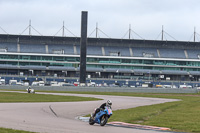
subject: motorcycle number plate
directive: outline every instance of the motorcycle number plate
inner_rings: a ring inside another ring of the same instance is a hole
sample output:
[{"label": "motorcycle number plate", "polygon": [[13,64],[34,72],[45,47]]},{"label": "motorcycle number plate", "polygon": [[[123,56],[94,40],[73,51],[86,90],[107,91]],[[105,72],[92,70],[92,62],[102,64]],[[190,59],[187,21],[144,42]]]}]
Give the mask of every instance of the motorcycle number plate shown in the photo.
[{"label": "motorcycle number plate", "polygon": [[110,109],[108,109],[108,113],[111,114],[112,112],[112,110]]}]

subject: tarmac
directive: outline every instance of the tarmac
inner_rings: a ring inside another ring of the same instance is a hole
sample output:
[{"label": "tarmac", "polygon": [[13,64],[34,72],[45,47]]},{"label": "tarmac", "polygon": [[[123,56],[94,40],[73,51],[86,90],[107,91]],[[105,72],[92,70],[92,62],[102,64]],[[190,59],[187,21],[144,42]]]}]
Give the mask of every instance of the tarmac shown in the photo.
[{"label": "tarmac", "polygon": [[[0,103],[0,127],[9,128],[28,131],[43,133],[100,133],[104,132],[117,133],[159,133],[163,133],[163,131],[150,129],[140,128],[128,128],[121,126],[115,126],[111,124],[108,124],[103,127],[97,124],[93,125],[89,125],[88,122],[84,122],[78,119],[79,116],[83,116],[91,113],[104,102],[109,99],[113,101],[113,107],[112,105],[113,110],[132,108],[136,107],[141,106],[177,101],[176,99],[152,98],[137,97],[119,96],[98,95],[78,94],[54,93],[46,93],[38,92],[35,94],[48,94],[55,95],[74,96],[91,97],[100,98],[104,100],[94,101],[68,102],[59,102],[25,103]],[[173,133],[170,131],[164,131],[166,133]]]}]

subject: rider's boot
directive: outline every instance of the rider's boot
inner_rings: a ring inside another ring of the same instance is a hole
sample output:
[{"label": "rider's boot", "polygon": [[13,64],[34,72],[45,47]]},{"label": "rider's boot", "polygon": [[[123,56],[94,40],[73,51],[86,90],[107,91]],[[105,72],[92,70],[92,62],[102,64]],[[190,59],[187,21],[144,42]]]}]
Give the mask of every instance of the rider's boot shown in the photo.
[{"label": "rider's boot", "polygon": [[93,120],[95,119],[95,115],[97,114],[93,113],[92,112],[91,116]]}]

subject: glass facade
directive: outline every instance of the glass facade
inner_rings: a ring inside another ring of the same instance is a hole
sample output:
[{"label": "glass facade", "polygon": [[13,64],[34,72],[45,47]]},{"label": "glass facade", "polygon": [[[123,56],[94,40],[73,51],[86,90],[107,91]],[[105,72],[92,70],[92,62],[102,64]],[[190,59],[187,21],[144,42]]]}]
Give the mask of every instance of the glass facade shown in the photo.
[{"label": "glass facade", "polygon": [[[200,61],[196,60],[180,60],[176,59],[176,60],[171,59],[173,60],[166,59],[168,60],[162,60],[157,58],[156,60],[152,58],[145,59],[143,58],[126,58],[122,57],[114,58],[112,56],[105,58],[107,57],[95,56],[88,56],[87,59],[87,67],[98,68],[104,68],[102,69],[108,68],[129,69],[133,70],[136,69],[142,69],[161,70],[165,70],[196,71],[200,71]],[[37,66],[47,66],[45,67],[52,66],[56,66],[71,67],[78,68],[79,66],[80,58],[78,57],[59,55],[29,55],[16,55],[18,54],[13,55],[5,54],[1,54],[0,57],[0,64],[6,64],[20,66],[34,65]]]}]

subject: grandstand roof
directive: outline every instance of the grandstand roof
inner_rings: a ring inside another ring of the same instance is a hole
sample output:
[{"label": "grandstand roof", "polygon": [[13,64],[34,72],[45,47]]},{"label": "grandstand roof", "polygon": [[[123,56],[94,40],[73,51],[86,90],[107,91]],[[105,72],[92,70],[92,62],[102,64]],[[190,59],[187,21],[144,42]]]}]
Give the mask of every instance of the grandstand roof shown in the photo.
[{"label": "grandstand roof", "polygon": [[[151,40],[127,39],[123,39],[103,38],[88,38],[88,45],[103,46],[119,46],[138,47],[146,47],[161,48],[188,49],[200,49],[200,42],[195,42],[177,41],[170,41],[164,40],[166,41],[156,40]],[[23,43],[28,43],[47,44],[69,44],[73,43],[75,45],[80,45],[80,37],[64,37],[50,36],[46,36],[20,35],[14,35],[4,34],[0,34],[0,42],[13,42],[18,43],[16,42]]]}]

